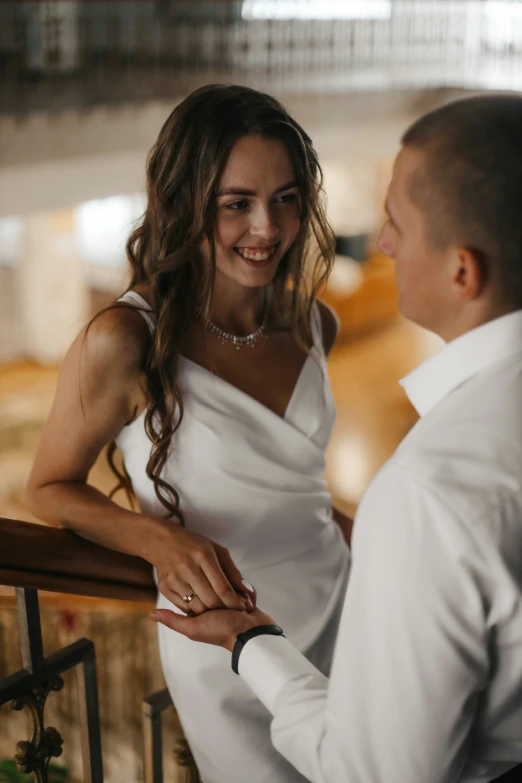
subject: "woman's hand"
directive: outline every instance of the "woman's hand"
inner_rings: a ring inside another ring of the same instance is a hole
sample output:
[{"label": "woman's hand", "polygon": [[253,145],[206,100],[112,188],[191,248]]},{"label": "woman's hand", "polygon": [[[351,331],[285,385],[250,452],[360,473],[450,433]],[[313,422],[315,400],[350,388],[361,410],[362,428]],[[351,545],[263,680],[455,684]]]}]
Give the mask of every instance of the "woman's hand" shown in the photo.
[{"label": "woman's hand", "polygon": [[[254,588],[245,582],[226,548],[197,533],[190,532],[171,523],[160,523],[159,534],[147,558],[156,567],[158,579],[158,589],[168,600],[184,612],[191,612],[198,615],[211,609],[233,609],[243,611],[251,611],[255,608],[256,596]],[[182,597],[195,592],[195,596],[188,604]]]},{"label": "woman's hand", "polygon": [[206,613],[200,617],[183,617],[169,610],[157,609],[149,615],[151,619],[164,625],[174,631],[182,634],[192,640],[224,647],[232,652],[238,634],[261,625],[274,624],[274,619],[257,609],[248,614],[244,612],[230,611],[214,611]]}]

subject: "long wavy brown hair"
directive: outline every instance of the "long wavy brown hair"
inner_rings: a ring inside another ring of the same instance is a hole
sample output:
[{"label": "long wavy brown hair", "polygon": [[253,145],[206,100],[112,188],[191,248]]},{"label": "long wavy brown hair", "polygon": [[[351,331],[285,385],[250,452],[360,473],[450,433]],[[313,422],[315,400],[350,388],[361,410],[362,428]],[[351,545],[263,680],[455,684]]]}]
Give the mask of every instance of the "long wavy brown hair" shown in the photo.
[{"label": "long wavy brown hair", "polygon": [[[145,430],[152,444],[146,472],[153,483],[156,495],[169,516],[184,524],[178,493],[161,476],[183,416],[183,401],[178,382],[178,363],[182,337],[196,317],[209,320],[215,276],[215,229],[218,187],[222,173],[233,147],[240,138],[251,134],[284,143],[292,159],[300,194],[301,224],[296,240],[280,263],[272,283],[269,328],[290,330],[299,345],[309,352],[312,345],[312,308],[318,292],[326,282],[335,254],[335,238],[326,216],[323,201],[323,176],[311,139],[278,101],[270,96],[243,86],[208,85],[195,91],[174,109],[164,124],[148,156],[147,169],[147,207],[141,222],[131,235],[126,248],[132,274],[128,290],[146,284],[157,324],[143,365],[148,401],[145,417]],[[115,444],[111,444],[108,453],[109,463],[118,478],[118,484],[111,496],[120,488],[132,492],[129,476],[115,465]],[[210,264],[203,262],[200,248],[205,239],[210,246]]]}]

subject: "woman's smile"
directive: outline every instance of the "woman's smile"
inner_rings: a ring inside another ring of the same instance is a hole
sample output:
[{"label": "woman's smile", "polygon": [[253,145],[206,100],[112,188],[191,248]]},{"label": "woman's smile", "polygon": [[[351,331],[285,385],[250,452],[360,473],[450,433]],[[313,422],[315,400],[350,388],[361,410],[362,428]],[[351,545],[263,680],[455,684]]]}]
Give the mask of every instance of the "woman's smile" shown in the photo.
[{"label": "woman's smile", "polygon": [[267,266],[273,259],[280,243],[278,243],[267,247],[235,247],[234,250],[239,256],[251,266],[260,267]]}]

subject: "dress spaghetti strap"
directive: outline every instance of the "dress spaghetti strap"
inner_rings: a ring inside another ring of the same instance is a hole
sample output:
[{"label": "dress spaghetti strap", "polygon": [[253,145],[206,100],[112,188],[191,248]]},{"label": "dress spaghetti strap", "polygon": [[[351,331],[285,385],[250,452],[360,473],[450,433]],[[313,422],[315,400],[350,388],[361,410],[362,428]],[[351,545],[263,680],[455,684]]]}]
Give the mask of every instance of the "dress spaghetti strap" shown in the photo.
[{"label": "dress spaghetti strap", "polygon": [[116,301],[120,302],[132,304],[145,320],[152,335],[155,330],[155,318],[152,309],[141,295],[133,291],[128,291]]}]

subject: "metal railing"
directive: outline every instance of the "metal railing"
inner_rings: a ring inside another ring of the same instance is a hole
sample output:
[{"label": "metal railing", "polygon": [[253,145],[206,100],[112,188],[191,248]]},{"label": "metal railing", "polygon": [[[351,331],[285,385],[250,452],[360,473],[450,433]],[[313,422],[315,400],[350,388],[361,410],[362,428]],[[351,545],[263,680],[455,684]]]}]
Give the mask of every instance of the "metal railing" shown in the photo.
[{"label": "metal railing", "polygon": [[[0,111],[10,112],[146,100],[178,96],[207,81],[236,81],[278,91],[314,92],[332,90],[420,87],[521,88],[522,80],[522,3],[515,0],[316,0],[3,0],[0,4]],[[354,8],[352,15],[336,12],[342,2],[343,9]],[[287,18],[276,9],[288,8]],[[332,8],[331,18],[327,18],[326,8]]]},{"label": "metal railing", "polygon": [[[61,755],[63,742],[59,728],[45,726],[45,708],[48,697],[64,687],[63,674],[70,670],[76,671],[84,783],[103,783],[102,754],[95,647],[89,639],[80,639],[46,657],[44,653],[38,596],[38,590],[136,601],[151,605],[155,602],[156,590],[150,566],[140,559],[109,550],[80,538],[68,531],[0,518],[0,585],[15,587],[20,642],[23,668],[0,680],[0,707],[8,702],[15,711],[27,708],[31,723],[30,738],[18,741],[14,755],[19,771],[33,774],[36,783],[46,783],[50,760]],[[145,783],[162,783],[162,714],[173,705],[165,688],[145,699],[142,708]],[[186,740],[179,740],[175,749],[176,763],[187,771],[189,783],[198,783],[199,776]]]}]

